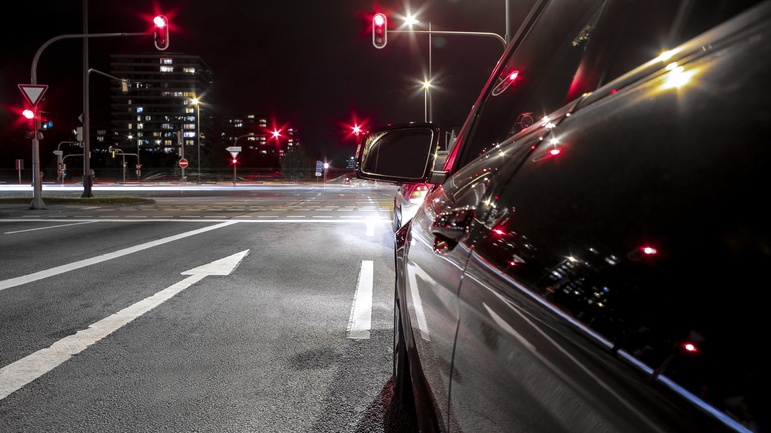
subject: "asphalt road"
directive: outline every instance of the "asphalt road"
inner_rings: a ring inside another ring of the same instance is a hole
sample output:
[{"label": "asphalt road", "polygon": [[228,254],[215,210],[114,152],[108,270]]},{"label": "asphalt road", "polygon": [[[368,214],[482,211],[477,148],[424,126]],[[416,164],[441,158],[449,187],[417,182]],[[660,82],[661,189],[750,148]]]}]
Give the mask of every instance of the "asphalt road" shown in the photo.
[{"label": "asphalt road", "polygon": [[132,193],[150,199],[146,202],[126,204],[73,203],[49,204],[41,211],[24,204],[0,203],[0,432],[134,432],[138,431],[211,432],[391,432],[415,430],[406,409],[393,404],[390,397],[393,303],[393,235],[390,222],[394,188],[289,187],[199,192],[179,191]]}]

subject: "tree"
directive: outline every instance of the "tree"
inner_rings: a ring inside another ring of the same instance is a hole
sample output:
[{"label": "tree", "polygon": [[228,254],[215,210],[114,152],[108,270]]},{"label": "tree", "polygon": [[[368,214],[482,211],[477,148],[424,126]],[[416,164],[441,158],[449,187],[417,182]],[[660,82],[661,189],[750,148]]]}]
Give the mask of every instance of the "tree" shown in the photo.
[{"label": "tree", "polygon": [[288,149],[281,161],[281,171],[284,178],[295,181],[307,179],[314,168],[314,162],[302,147],[293,147]]}]

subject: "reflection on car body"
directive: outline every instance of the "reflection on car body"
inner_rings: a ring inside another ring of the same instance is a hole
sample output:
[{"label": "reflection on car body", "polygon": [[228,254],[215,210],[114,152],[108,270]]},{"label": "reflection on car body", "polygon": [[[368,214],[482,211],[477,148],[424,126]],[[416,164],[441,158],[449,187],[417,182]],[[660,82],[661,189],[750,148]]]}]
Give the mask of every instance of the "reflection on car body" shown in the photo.
[{"label": "reflection on car body", "polygon": [[[400,185],[394,197],[394,205],[393,228],[396,231],[412,218],[422,203],[431,185],[429,183],[405,183]],[[434,166],[434,170],[441,170],[448,153],[447,151],[438,151],[435,159]]]},{"label": "reflection on car body", "polygon": [[[361,177],[394,182],[427,182],[433,185],[413,219],[395,233],[394,390],[397,398],[413,399],[422,431],[643,432],[768,432],[769,374],[761,342],[765,330],[763,294],[771,264],[771,213],[762,199],[771,186],[767,168],[771,162],[771,106],[767,82],[771,69],[771,7],[770,1],[714,4],[707,2],[569,1],[539,2],[529,24],[515,37],[479,97],[442,169],[421,177],[419,166],[398,178],[386,176],[387,170],[356,174]],[[661,34],[668,35],[669,51],[656,58]],[[523,120],[523,113],[534,113],[532,125]],[[400,153],[397,139],[389,153]],[[420,146],[430,157],[429,141]],[[388,136],[388,127],[372,131]],[[500,84],[517,71],[512,83]]]}]

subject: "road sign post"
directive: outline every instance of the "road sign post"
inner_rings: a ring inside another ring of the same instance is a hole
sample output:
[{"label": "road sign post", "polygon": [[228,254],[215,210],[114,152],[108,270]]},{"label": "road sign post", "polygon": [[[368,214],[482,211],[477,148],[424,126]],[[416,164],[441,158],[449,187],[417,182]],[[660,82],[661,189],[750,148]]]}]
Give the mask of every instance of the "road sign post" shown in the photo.
[{"label": "road sign post", "polygon": [[19,84],[18,86],[27,102],[35,112],[34,125],[32,137],[32,168],[33,190],[33,197],[31,205],[31,209],[45,209],[45,205],[42,199],[42,179],[40,167],[39,142],[41,123],[37,108],[38,103],[42,100],[45,93],[48,87],[47,85],[39,85],[35,83],[36,79],[33,75],[33,84]]},{"label": "road sign post", "polygon": [[188,160],[184,157],[179,160],[179,166],[181,169],[181,181],[184,182],[185,180],[185,169],[188,165]]},{"label": "road sign post", "polygon": [[233,159],[233,184],[235,187],[237,178],[236,173],[236,167],[237,157],[239,153],[240,153],[242,149],[241,146],[231,146],[226,148],[226,152],[227,150],[231,155]]},{"label": "road sign post", "polygon": [[15,164],[16,169],[18,172],[19,185],[20,183],[21,185],[21,171],[23,170],[24,166],[24,160],[22,159],[16,159]]}]

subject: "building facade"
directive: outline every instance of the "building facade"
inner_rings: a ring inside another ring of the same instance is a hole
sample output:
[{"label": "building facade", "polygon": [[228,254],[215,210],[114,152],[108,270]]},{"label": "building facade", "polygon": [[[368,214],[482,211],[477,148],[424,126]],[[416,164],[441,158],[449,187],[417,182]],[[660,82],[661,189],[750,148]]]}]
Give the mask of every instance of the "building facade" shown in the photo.
[{"label": "building facade", "polygon": [[241,147],[238,157],[238,164],[255,171],[257,176],[260,172],[270,172],[280,169],[281,161],[287,152],[300,145],[297,135],[297,128],[285,127],[279,127],[274,119],[265,114],[244,113],[224,116],[220,128],[220,141],[227,147]]},{"label": "building facade", "polygon": [[119,83],[112,87],[111,98],[111,125],[109,141],[114,149],[119,149],[124,153],[135,153],[143,168],[148,169],[177,168],[182,156],[188,161],[188,172],[205,171],[210,165],[208,156],[214,151],[215,123],[212,111],[207,104],[207,96],[213,83],[213,73],[200,57],[178,53],[147,53],[136,55],[111,55],[111,74],[129,81],[127,92]]}]

